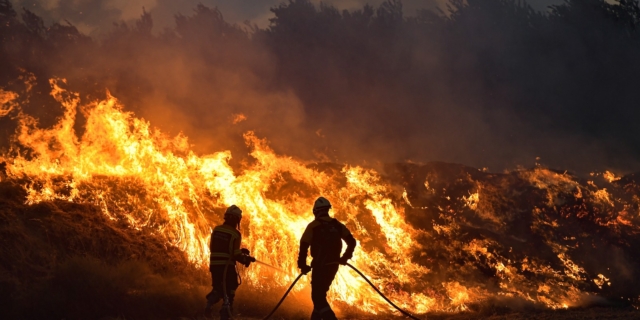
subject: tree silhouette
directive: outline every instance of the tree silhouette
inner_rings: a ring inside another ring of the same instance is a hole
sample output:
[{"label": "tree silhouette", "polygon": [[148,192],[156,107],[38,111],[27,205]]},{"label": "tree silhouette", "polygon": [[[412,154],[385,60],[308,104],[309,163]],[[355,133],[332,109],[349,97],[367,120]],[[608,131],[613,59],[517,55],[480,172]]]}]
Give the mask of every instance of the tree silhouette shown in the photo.
[{"label": "tree silhouette", "polygon": [[[9,89],[24,71],[33,73],[37,79],[64,77],[81,92],[96,96],[107,86],[132,106],[142,104],[147,96],[163,92],[169,101],[188,101],[187,95],[172,92],[180,83],[158,88],[149,71],[168,74],[175,71],[162,62],[179,58],[199,66],[192,76],[203,84],[218,88],[222,79],[240,71],[262,81],[258,88],[275,92],[291,92],[300,100],[305,118],[314,119],[311,123],[349,131],[349,119],[367,119],[353,132],[344,133],[357,137],[353,144],[366,144],[369,140],[392,145],[397,141],[422,141],[431,137],[460,135],[457,161],[481,161],[474,157],[484,152],[488,160],[494,148],[510,157],[516,154],[534,154],[550,145],[549,139],[537,141],[535,132],[545,132],[568,141],[577,138],[583,146],[595,144],[613,166],[635,168],[640,151],[640,129],[634,122],[640,114],[636,106],[638,98],[640,39],[638,28],[640,9],[636,0],[622,0],[612,3],[602,0],[569,0],[549,8],[548,12],[537,12],[522,0],[450,0],[444,10],[422,10],[406,17],[401,1],[389,0],[374,8],[367,5],[358,10],[339,10],[327,4],[316,5],[308,0],[291,0],[270,9],[273,15],[267,28],[243,27],[226,22],[220,10],[200,4],[189,15],[175,15],[175,27],[154,33],[153,17],[143,7],[140,18],[132,24],[120,22],[101,40],[92,40],[68,22],[46,26],[41,18],[26,9],[18,15],[8,0],[0,0],[0,67],[0,83]],[[457,133],[452,130],[458,121],[468,121],[460,127],[487,126],[483,142],[464,147],[464,142],[476,138],[472,129]],[[403,148],[407,158],[419,149],[424,147],[417,143]],[[46,95],[46,82],[38,81],[42,93]],[[205,99],[185,103],[197,107]],[[566,142],[566,147],[573,152],[579,149]],[[555,159],[566,159],[558,152]]]}]

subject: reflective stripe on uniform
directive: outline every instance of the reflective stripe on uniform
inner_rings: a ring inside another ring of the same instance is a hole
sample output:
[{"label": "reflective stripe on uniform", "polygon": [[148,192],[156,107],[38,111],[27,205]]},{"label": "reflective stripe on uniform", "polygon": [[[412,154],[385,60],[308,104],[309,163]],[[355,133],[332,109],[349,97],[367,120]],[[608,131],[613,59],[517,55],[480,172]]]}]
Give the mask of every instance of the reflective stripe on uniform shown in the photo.
[{"label": "reflective stripe on uniform", "polygon": [[210,264],[213,265],[235,264],[235,260],[233,256],[241,254],[240,248],[241,237],[240,233],[236,229],[226,225],[222,225],[215,227],[212,233],[210,248],[211,249]]}]

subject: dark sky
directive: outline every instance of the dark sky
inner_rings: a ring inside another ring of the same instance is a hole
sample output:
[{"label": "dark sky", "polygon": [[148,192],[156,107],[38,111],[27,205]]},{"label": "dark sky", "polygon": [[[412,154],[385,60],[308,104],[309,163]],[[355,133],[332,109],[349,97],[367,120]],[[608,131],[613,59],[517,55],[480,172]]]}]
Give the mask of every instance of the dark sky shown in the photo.
[{"label": "dark sky", "polygon": [[[113,23],[122,21],[129,22],[140,17],[143,7],[153,15],[155,26],[153,30],[157,32],[173,25],[173,16],[177,13],[190,15],[194,7],[199,3],[212,7],[218,7],[224,15],[227,21],[241,23],[248,20],[262,27],[267,26],[272,14],[269,9],[284,1],[281,0],[137,0],[11,0],[16,8],[24,7],[45,18],[48,23],[67,20],[76,26],[84,33],[97,36],[109,30]],[[412,15],[416,10],[426,8],[433,8],[439,5],[443,8],[447,0],[403,0],[405,15]],[[357,9],[368,3],[376,7],[385,0],[326,0],[322,3],[330,4],[340,9]],[[549,5],[559,3],[563,0],[527,0],[535,9],[544,10]],[[312,0],[316,3],[320,3],[320,0]]]}]

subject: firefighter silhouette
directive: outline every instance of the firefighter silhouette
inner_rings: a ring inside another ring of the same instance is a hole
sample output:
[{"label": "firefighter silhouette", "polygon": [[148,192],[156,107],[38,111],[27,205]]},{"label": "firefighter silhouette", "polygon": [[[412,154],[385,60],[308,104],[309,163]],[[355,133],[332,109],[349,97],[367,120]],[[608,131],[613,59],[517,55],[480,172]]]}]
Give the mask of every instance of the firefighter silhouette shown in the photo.
[{"label": "firefighter silhouette", "polygon": [[[311,295],[314,307],[311,317],[312,320],[328,320],[337,319],[326,298],[326,294],[338,270],[340,264],[345,264],[352,256],[357,242],[344,224],[329,216],[330,203],[325,197],[319,197],[314,204],[313,211],[315,218],[306,228],[300,240],[300,249],[297,263],[302,273],[306,274],[312,270],[311,279],[312,290]],[[307,254],[310,247],[312,260],[310,267],[306,262]],[[342,249],[342,240],[346,241],[347,247],[344,254],[340,256]]]},{"label": "firefighter silhouette", "polygon": [[208,317],[212,316],[214,305],[222,300],[223,304],[220,313],[220,319],[231,319],[234,298],[236,290],[240,283],[236,267],[236,261],[248,267],[256,259],[249,255],[249,249],[240,249],[241,241],[241,235],[239,229],[239,225],[242,218],[242,210],[233,204],[226,211],[224,217],[224,223],[214,228],[211,236],[210,247],[211,254],[210,259],[210,268],[213,290],[206,296],[207,302],[204,314]]}]

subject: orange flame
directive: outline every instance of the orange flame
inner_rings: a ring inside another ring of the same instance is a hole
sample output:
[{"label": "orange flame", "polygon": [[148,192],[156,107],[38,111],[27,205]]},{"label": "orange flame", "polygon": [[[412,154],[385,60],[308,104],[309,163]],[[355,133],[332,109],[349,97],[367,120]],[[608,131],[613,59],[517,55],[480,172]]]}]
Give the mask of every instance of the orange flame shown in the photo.
[{"label": "orange flame", "polygon": [[[17,139],[21,148],[13,147],[14,156],[4,155],[2,160],[8,162],[7,175],[12,178],[29,177],[27,204],[55,199],[96,204],[110,219],[123,219],[136,229],[147,228],[166,235],[169,244],[181,248],[195,264],[208,265],[208,247],[211,225],[206,218],[216,209],[237,203],[247,214],[243,227],[244,244],[258,259],[289,271],[283,275],[258,265],[252,266],[247,272],[248,283],[258,288],[281,287],[288,285],[298,273],[295,261],[302,232],[311,219],[310,209],[315,198],[322,194],[333,200],[335,215],[351,228],[359,240],[371,240],[370,232],[381,233],[382,250],[366,250],[361,245],[355,253],[352,264],[371,274],[397,274],[395,278],[373,277],[372,281],[412,312],[425,312],[433,308],[434,300],[423,294],[390,289],[394,283],[410,286],[412,282],[411,274],[428,272],[424,268],[412,262],[406,253],[416,245],[414,238],[415,230],[405,223],[403,212],[387,195],[387,187],[381,183],[375,171],[347,166],[336,172],[323,172],[294,159],[277,155],[251,132],[245,134],[246,141],[253,149],[252,155],[257,161],[237,175],[228,163],[232,155],[227,151],[201,156],[190,151],[186,137],[180,135],[172,139],[151,128],[150,124],[124,111],[118,101],[109,94],[106,99],[83,106],[87,117],[85,133],[79,139],[74,130],[76,111],[80,107],[78,95],[61,90],[57,80],[52,80],[52,95],[64,108],[64,116],[51,129],[40,129],[35,119],[27,115],[21,116]],[[355,273],[341,269],[330,293],[332,299],[359,306],[365,311],[375,313],[389,310],[389,306]],[[360,203],[372,218],[366,225],[356,217],[363,209],[353,203]],[[299,189],[285,190],[283,175],[293,178]]]},{"label": "orange flame", "polygon": [[[221,221],[215,213],[232,204],[240,206],[247,215],[242,226],[244,244],[260,260],[288,271],[285,275],[257,264],[244,271],[249,284],[258,289],[281,288],[289,285],[298,273],[296,262],[299,240],[305,227],[312,218],[310,209],[316,196],[323,195],[332,201],[334,215],[351,229],[359,243],[351,263],[370,276],[373,283],[400,306],[414,313],[467,310],[469,304],[483,300],[494,294],[522,298],[556,308],[565,308],[584,294],[568,279],[584,280],[584,270],[566,255],[566,248],[548,240],[550,246],[564,266],[564,270],[556,270],[543,261],[527,258],[517,263],[489,249],[498,245],[489,239],[478,239],[465,243],[453,243],[463,252],[487,263],[496,274],[497,288],[468,285],[452,280],[442,281],[435,290],[423,281],[431,271],[414,261],[410,252],[422,252],[424,241],[438,235],[455,238],[461,227],[454,218],[446,217],[447,225],[433,225],[433,232],[416,229],[406,222],[404,205],[411,207],[406,190],[401,196],[373,170],[347,165],[340,168],[309,163],[273,153],[264,140],[249,132],[243,135],[255,161],[236,173],[230,165],[231,153],[226,151],[196,156],[183,134],[170,138],[151,128],[149,123],[125,111],[117,99],[107,93],[107,99],[82,106],[78,95],[61,89],[58,80],[51,80],[52,96],[63,106],[64,114],[51,129],[41,129],[34,118],[21,113],[19,127],[12,150],[0,158],[7,163],[7,177],[17,179],[26,178],[27,204],[53,200],[93,203],[112,219],[125,221],[133,228],[164,234],[169,245],[182,249],[194,264],[206,266],[209,258],[208,245],[212,224]],[[385,313],[393,311],[356,273],[342,267],[330,292],[330,299],[343,302],[369,314]],[[586,191],[568,176],[538,168],[519,175],[536,187],[546,190],[548,206],[560,205],[566,192],[581,198]],[[468,209],[489,217],[490,199],[484,199],[482,186],[477,186],[478,191],[460,199]],[[4,116],[16,108],[16,94],[0,90],[0,116]],[[77,108],[86,111],[85,133],[79,138],[74,130]],[[538,218],[532,228],[553,230],[557,225],[555,221]],[[604,189],[590,194],[608,206],[612,200]],[[537,283],[523,276],[519,270],[544,276],[546,283]],[[602,286],[610,280],[605,275],[600,275],[595,284]],[[429,195],[437,191],[425,180],[424,187]],[[237,115],[233,122],[242,120]]]}]

